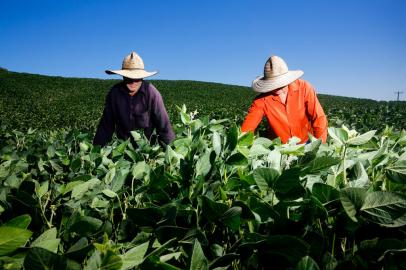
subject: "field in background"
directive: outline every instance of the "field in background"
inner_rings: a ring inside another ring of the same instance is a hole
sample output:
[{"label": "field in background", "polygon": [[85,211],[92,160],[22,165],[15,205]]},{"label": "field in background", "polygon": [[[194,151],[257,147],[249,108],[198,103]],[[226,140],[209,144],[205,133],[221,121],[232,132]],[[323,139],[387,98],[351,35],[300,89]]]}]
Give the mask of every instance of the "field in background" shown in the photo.
[{"label": "field in background", "polygon": [[[93,132],[99,121],[102,111],[105,97],[111,86],[118,82],[118,80],[110,80],[56,77],[0,71],[0,122],[13,129],[26,130],[30,127],[43,130],[72,127]],[[190,111],[198,110],[198,117],[208,115],[213,118],[229,118],[240,125],[255,95],[248,87],[193,81],[174,81],[152,80],[152,82],[162,94],[172,122],[176,124],[180,121],[176,107],[185,104]],[[406,129],[406,102],[379,102],[371,100],[324,95],[320,94],[319,98],[329,118],[330,126],[340,126],[344,124],[359,131],[366,131],[372,129],[382,130],[387,125],[393,126],[397,129]]]}]

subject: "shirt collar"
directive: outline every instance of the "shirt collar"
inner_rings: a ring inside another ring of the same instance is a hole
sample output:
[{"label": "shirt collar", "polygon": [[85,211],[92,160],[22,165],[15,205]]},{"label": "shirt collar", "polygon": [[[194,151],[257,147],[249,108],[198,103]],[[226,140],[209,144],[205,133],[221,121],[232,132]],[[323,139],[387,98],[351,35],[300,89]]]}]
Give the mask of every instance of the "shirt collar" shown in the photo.
[{"label": "shirt collar", "polygon": [[[134,96],[138,95],[140,93],[145,94],[146,89],[144,88],[146,88],[146,84],[145,80],[143,80],[139,90],[137,92]],[[120,90],[124,93],[128,95],[128,89],[124,83],[125,82],[121,82],[121,85]]]}]

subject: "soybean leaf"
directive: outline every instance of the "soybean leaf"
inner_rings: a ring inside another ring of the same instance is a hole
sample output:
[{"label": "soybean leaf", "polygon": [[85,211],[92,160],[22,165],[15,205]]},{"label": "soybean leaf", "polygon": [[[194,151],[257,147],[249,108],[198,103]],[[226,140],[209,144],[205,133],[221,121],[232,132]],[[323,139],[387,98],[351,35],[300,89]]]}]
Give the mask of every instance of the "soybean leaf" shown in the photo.
[{"label": "soybean leaf", "polygon": [[406,201],[405,196],[399,194],[383,191],[375,191],[367,194],[364,203],[361,208],[361,210],[365,217],[371,221],[382,225],[388,227],[398,227],[406,225]]},{"label": "soybean leaf", "polygon": [[206,176],[209,172],[211,168],[212,151],[206,151],[198,160],[196,164],[196,176],[203,175],[201,176]]},{"label": "soybean leaf", "polygon": [[77,260],[82,260],[86,257],[87,257],[88,252],[93,249],[93,244],[89,244],[89,243],[86,237],[82,237],[73,245],[72,245],[64,255],[68,257]]},{"label": "soybean leaf", "polygon": [[201,196],[202,202],[202,212],[205,217],[210,221],[214,221],[218,219],[220,217],[228,210],[228,206],[225,204],[213,201],[206,196]]},{"label": "soybean leaf", "polygon": [[62,256],[56,254],[45,249],[38,247],[30,248],[24,260],[24,269],[29,270],[39,270],[60,269],[67,269],[67,260]]},{"label": "soybean leaf", "polygon": [[341,145],[345,143],[348,139],[348,133],[342,128],[337,128],[329,127],[328,129],[328,133],[330,136],[332,138]]},{"label": "soybean leaf", "polygon": [[351,187],[340,190],[340,200],[344,209],[347,214],[352,220],[356,222],[358,221],[356,217],[357,212],[360,210],[364,203],[366,195],[366,191],[365,190],[361,188],[360,188]]},{"label": "soybean leaf", "polygon": [[51,228],[42,233],[37,239],[31,243],[31,247],[39,247],[55,253],[57,252],[59,243],[60,243],[60,239],[56,238],[57,236],[57,232],[56,228]]},{"label": "soybean leaf", "polygon": [[101,192],[103,192],[103,194],[110,198],[114,198],[117,197],[117,193],[116,193],[113,191],[109,189],[105,189]]},{"label": "soybean leaf", "polygon": [[217,155],[220,155],[222,148],[221,142],[221,138],[218,132],[214,131],[212,135],[212,139],[213,147],[214,150]]},{"label": "soybean leaf", "polygon": [[215,269],[218,267],[227,267],[232,264],[233,261],[239,259],[240,259],[240,255],[235,253],[227,253],[229,254],[222,255],[211,262],[209,266],[210,269]]},{"label": "soybean leaf", "polygon": [[286,235],[275,235],[273,236],[269,236],[264,247],[264,253],[279,256],[285,258],[291,264],[296,264],[300,259],[308,254],[310,250],[310,246],[306,242],[299,238],[294,236]]},{"label": "soybean leaf", "polygon": [[353,138],[351,138],[347,140],[347,144],[352,145],[359,146],[357,145],[362,145],[366,143],[375,135],[376,131],[377,130],[372,130],[357,136]]},{"label": "soybean leaf", "polygon": [[227,141],[226,145],[229,150],[232,151],[234,150],[237,144],[238,138],[238,129],[236,125],[234,124],[229,130],[227,134]]},{"label": "soybean leaf", "polygon": [[247,147],[252,145],[253,143],[254,138],[254,134],[251,132],[245,132],[238,140],[238,146],[241,147]]},{"label": "soybean leaf", "polygon": [[209,268],[208,260],[207,259],[204,254],[200,244],[198,240],[196,238],[194,245],[193,250],[190,267],[191,270],[208,270]]},{"label": "soybean leaf", "polygon": [[318,270],[320,269],[315,261],[309,256],[304,256],[306,257],[301,258],[297,265],[296,264],[295,270]]},{"label": "soybean leaf", "polygon": [[12,227],[4,226],[4,225],[0,227],[0,256],[3,256],[11,253],[17,249],[18,248],[25,245],[28,240],[31,236],[32,232],[28,230],[16,227]]},{"label": "soybean leaf", "polygon": [[270,168],[258,168],[254,170],[253,175],[255,181],[257,185],[260,189],[261,190],[265,192],[269,190],[274,184],[276,180],[279,176],[279,172],[277,170]]},{"label": "soybean leaf", "polygon": [[321,157],[317,157],[308,163],[309,164],[302,169],[302,173],[308,174],[312,174],[317,173],[325,169],[327,169],[339,163],[340,163],[340,159],[335,157],[323,156]]},{"label": "soybean leaf", "polygon": [[362,163],[358,162],[357,162],[354,167],[356,179],[350,181],[349,184],[350,187],[367,187],[370,183],[369,178]]},{"label": "soybean leaf", "polygon": [[285,170],[275,182],[274,188],[276,196],[281,200],[283,199],[294,200],[303,196],[305,192],[304,188],[300,182],[300,168],[290,168],[292,169]]},{"label": "soybean leaf", "polygon": [[149,245],[149,242],[146,242],[133,248],[129,250],[121,256],[122,262],[123,260],[122,270],[131,269],[141,264],[143,261]]},{"label": "soybean leaf", "polygon": [[241,153],[236,153],[232,155],[226,160],[226,164],[231,165],[237,166],[240,165],[245,165],[249,162],[248,161],[246,157],[246,156]]},{"label": "soybean leaf", "polygon": [[139,226],[146,226],[155,227],[162,217],[162,212],[159,208],[155,207],[148,207],[146,208],[131,208],[127,209],[127,215],[131,221],[135,224]]},{"label": "soybean leaf", "polygon": [[312,195],[316,197],[321,203],[325,204],[333,201],[338,200],[340,195],[338,190],[331,186],[323,183],[315,183],[312,188]]},{"label": "soybean leaf", "polygon": [[99,219],[93,217],[87,216],[81,216],[70,226],[69,230],[72,232],[76,232],[82,236],[88,236],[98,231],[102,225],[102,221]]},{"label": "soybean leaf", "polygon": [[223,214],[219,219],[221,222],[228,226],[231,230],[236,231],[239,229],[241,218],[242,208],[238,206],[234,206],[236,207],[232,207],[225,212]]},{"label": "soybean leaf", "polygon": [[386,175],[388,178],[390,180],[394,182],[402,184],[406,184],[406,163],[405,165],[401,164],[403,165],[397,165],[390,167],[386,168]]},{"label": "soybean leaf", "polygon": [[102,181],[98,180],[100,179],[94,178],[86,182],[80,184],[73,187],[72,192],[72,198],[76,199],[80,199],[84,194],[97,185]]},{"label": "soybean leaf", "polygon": [[10,220],[2,225],[3,226],[11,227],[23,229],[27,229],[31,221],[31,217],[27,214],[26,214],[14,218]]}]

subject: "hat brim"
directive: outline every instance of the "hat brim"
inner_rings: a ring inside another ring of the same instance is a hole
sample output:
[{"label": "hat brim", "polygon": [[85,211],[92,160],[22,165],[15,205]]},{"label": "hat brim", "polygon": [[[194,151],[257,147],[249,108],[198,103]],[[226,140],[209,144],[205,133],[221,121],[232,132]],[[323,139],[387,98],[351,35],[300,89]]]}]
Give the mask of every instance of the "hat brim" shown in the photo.
[{"label": "hat brim", "polygon": [[154,75],[158,73],[157,71],[149,72],[142,70],[136,69],[138,70],[125,70],[121,69],[123,70],[106,70],[105,72],[110,75],[114,74],[133,79],[141,79],[149,77]]},{"label": "hat brim", "polygon": [[269,92],[288,85],[301,77],[304,73],[304,72],[300,70],[297,70],[293,71],[288,71],[287,73],[277,77],[270,79],[264,79],[264,77],[260,77],[256,79],[252,82],[252,87],[254,91],[260,93],[264,93]]}]

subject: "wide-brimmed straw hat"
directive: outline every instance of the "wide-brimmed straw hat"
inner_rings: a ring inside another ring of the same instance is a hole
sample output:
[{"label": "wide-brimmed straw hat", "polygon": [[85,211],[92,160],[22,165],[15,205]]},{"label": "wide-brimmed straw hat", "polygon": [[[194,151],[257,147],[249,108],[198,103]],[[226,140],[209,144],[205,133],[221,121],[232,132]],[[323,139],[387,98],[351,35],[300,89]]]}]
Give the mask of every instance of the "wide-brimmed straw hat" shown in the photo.
[{"label": "wide-brimmed straw hat", "polygon": [[143,61],[140,56],[136,53],[132,52],[124,58],[122,65],[122,69],[120,70],[106,70],[105,72],[108,74],[117,74],[128,78],[135,79],[140,79],[152,76],[158,73],[156,72],[158,71],[149,72],[144,70],[144,65]]},{"label": "wide-brimmed straw hat", "polygon": [[304,72],[300,70],[289,71],[287,65],[283,59],[277,56],[271,56],[265,64],[264,69],[264,77],[259,77],[252,82],[252,87],[255,92],[263,93],[271,91],[288,85],[296,80],[302,76]]}]

